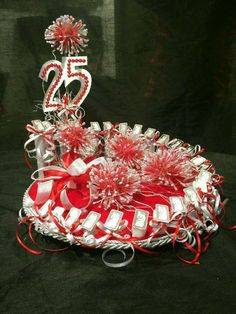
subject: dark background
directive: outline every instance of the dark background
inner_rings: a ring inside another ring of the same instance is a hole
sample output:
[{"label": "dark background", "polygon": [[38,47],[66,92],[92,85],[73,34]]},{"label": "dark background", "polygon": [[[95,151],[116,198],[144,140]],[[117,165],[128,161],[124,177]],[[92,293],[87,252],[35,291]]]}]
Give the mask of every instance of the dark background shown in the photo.
[{"label": "dark background", "polygon": [[236,2],[215,0],[186,1],[182,0],[69,0],[65,1],[33,0],[0,0],[0,49],[1,181],[0,235],[1,243],[1,313],[8,313],[198,313],[235,313],[235,296],[236,232],[220,231],[206,254],[202,257],[200,266],[189,266],[178,261],[170,248],[161,252],[160,256],[137,253],[131,265],[121,270],[108,269],[102,264],[100,251],[92,252],[74,248],[62,254],[45,254],[41,256],[33,256],[26,252],[16,243],[14,234],[23,192],[30,183],[30,171],[24,167],[23,144],[27,136],[24,125],[34,119],[42,117],[42,113],[34,108],[35,101],[42,99],[41,80],[37,77],[42,64],[52,58],[50,47],[43,39],[44,30],[60,15],[70,14],[85,21],[89,30],[90,43],[85,55],[89,58],[88,68],[93,78],[93,87],[83,106],[86,112],[86,121],[104,121],[138,123],[155,128],[192,144],[200,144],[207,149],[206,157],[211,159],[225,179],[224,189],[225,197],[229,198],[225,223],[230,225],[236,222],[235,206],[236,132]]}]

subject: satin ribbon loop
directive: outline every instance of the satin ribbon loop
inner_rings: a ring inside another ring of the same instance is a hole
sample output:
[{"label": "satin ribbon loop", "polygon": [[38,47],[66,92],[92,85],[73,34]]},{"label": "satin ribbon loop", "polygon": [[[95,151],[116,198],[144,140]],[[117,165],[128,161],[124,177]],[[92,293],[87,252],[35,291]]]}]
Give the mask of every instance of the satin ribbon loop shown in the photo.
[{"label": "satin ribbon loop", "polygon": [[[174,249],[175,249],[176,242],[178,242],[183,243],[185,247],[193,253],[195,254],[192,260],[188,260],[183,258],[176,254],[177,258],[184,262],[188,264],[193,264],[198,265],[199,263],[199,258],[201,254],[202,249],[201,248],[201,241],[200,237],[199,232],[195,225],[195,222],[188,218],[188,221],[194,232],[194,236],[187,228],[181,228],[182,224],[182,221],[180,221],[173,236],[172,244]],[[197,244],[197,248],[195,250],[194,246],[196,246]]]},{"label": "satin ribbon loop", "polygon": [[[29,158],[33,158],[38,159],[43,162],[43,161],[49,163],[53,161],[55,157],[55,146],[53,138],[53,135],[56,129],[57,128],[49,123],[50,122],[45,121],[41,122],[40,120],[35,120],[31,122],[35,125],[26,124],[26,130],[30,133],[29,138],[24,144],[24,148],[29,157]],[[30,149],[27,147],[34,142],[37,141],[37,146],[36,144],[34,149]]]},{"label": "satin ribbon loop", "polygon": [[[102,256],[102,260],[105,265],[112,268],[121,268],[126,266],[130,264],[134,258],[135,254],[134,246],[130,243],[128,248],[130,248],[132,253],[131,257],[129,258],[127,258],[127,256],[124,250],[120,249],[108,249],[104,251],[103,250]],[[106,258],[107,258],[108,253],[111,253],[112,251],[119,252],[123,255],[123,260],[124,261],[115,263],[113,262],[108,262]]]}]

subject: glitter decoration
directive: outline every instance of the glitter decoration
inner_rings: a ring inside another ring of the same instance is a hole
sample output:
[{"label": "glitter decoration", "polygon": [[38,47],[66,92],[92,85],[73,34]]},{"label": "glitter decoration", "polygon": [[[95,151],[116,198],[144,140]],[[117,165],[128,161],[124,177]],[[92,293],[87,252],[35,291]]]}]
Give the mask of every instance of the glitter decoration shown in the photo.
[{"label": "glitter decoration", "polygon": [[146,157],[145,161],[143,162],[141,171],[142,175],[142,181],[148,183],[161,185],[172,185],[176,190],[176,185],[179,184],[185,187],[194,180],[198,173],[197,169],[189,160],[188,156],[181,151],[177,149],[168,149],[164,146],[161,146],[156,153],[149,153]]},{"label": "glitter decoration", "polygon": [[56,135],[56,139],[60,144],[65,146],[67,150],[68,151],[69,151],[73,150],[74,152],[79,154],[82,158],[86,158],[94,155],[97,151],[99,143],[99,139],[97,135],[91,128],[87,128],[83,127],[84,125],[85,124],[75,123],[70,123],[70,125],[64,126],[63,129],[59,130]]},{"label": "glitter decoration", "polygon": [[139,169],[141,162],[145,157],[145,153],[150,147],[150,141],[142,135],[134,135],[131,133],[126,133],[124,134],[118,133],[113,136],[107,140],[105,147],[105,154],[108,158],[112,158],[113,160],[117,160],[133,168]]},{"label": "glitter decoration", "polygon": [[86,29],[86,25],[80,20],[74,23],[74,16],[64,15],[56,19],[57,20],[52,22],[54,23],[48,27],[45,32],[45,38],[46,42],[50,44],[52,47],[57,49],[61,54],[70,55],[77,55],[80,51],[84,51],[85,46],[86,47],[89,40],[87,37],[88,30]]},{"label": "glitter decoration", "polygon": [[124,205],[128,204],[132,201],[134,193],[138,191],[141,182],[140,177],[137,171],[128,167],[127,165],[112,161],[108,158],[105,164],[101,164],[97,167],[92,169],[90,173],[90,179],[88,183],[88,186],[90,189],[93,200],[97,201],[97,203],[100,203],[99,207],[103,206],[105,210],[109,209],[112,205],[118,209],[122,209]]}]

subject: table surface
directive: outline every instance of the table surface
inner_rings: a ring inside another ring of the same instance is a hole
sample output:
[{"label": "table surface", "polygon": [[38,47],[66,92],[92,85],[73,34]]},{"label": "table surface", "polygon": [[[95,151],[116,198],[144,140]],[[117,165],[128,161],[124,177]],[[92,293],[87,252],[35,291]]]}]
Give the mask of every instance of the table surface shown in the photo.
[{"label": "table surface", "polygon": [[[134,261],[127,267],[120,269],[112,269],[105,266],[101,260],[101,250],[88,250],[74,246],[62,253],[44,253],[38,256],[30,254],[19,245],[15,238],[18,212],[20,208],[24,191],[30,183],[30,172],[24,164],[23,150],[1,151],[1,208],[0,212],[1,224],[1,296],[1,313],[8,313],[151,313],[223,313],[235,313],[236,277],[235,267],[236,263],[236,231],[228,231],[221,229],[212,240],[209,249],[200,259],[200,265],[194,266],[180,262],[175,256],[171,247],[163,249],[156,255],[151,255],[136,251]],[[225,175],[224,192],[225,197],[229,199],[226,215],[224,222],[229,225],[236,224],[236,171],[236,156],[216,153],[208,153],[204,155],[212,161],[221,175]],[[48,239],[41,239],[51,245],[57,244]]]}]

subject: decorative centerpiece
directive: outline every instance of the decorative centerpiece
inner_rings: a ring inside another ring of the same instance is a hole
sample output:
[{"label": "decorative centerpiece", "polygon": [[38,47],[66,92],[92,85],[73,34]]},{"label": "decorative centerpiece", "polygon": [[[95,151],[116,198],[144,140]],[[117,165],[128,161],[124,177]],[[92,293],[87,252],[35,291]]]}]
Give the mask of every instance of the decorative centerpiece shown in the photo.
[{"label": "decorative centerpiece", "polygon": [[[75,245],[97,249],[104,249],[102,257],[105,264],[112,267],[126,266],[133,259],[135,249],[154,254],[158,247],[171,243],[175,248],[182,246],[186,248],[193,254],[193,258],[187,259],[177,255],[182,260],[188,263],[197,264],[202,251],[206,249],[209,237],[218,229],[219,219],[223,205],[216,186],[223,182],[223,177],[217,174],[212,163],[201,155],[203,151],[199,145],[193,146],[178,139],[170,139],[170,135],[162,134],[152,127],[142,131],[142,125],[136,124],[131,128],[126,122],[114,124],[106,120],[101,126],[98,122],[91,122],[87,127],[83,121],[85,111],[80,107],[90,91],[92,80],[88,71],[84,68],[88,63],[87,56],[78,56],[86,47],[88,43],[86,25],[80,20],[76,22],[72,16],[65,15],[58,18],[45,32],[45,39],[52,47],[63,55],[61,60],[50,60],[43,64],[38,77],[44,82],[48,82],[50,73],[55,75],[46,91],[41,105],[45,115],[45,121],[34,120],[25,127],[30,135],[25,144],[25,151],[28,157],[37,159],[37,169],[32,174],[32,183],[25,193],[19,216],[19,224],[29,223],[29,234],[34,246],[39,246],[33,236],[33,228],[39,233]],[[120,263],[109,263],[106,255],[111,250],[118,250],[122,252],[125,260]],[[41,250],[30,248],[23,242],[17,230],[17,238],[21,245],[33,254],[41,254]],[[81,83],[77,93],[72,93],[69,88],[70,83],[76,79]],[[131,249],[131,257],[126,258],[124,250]]]}]

